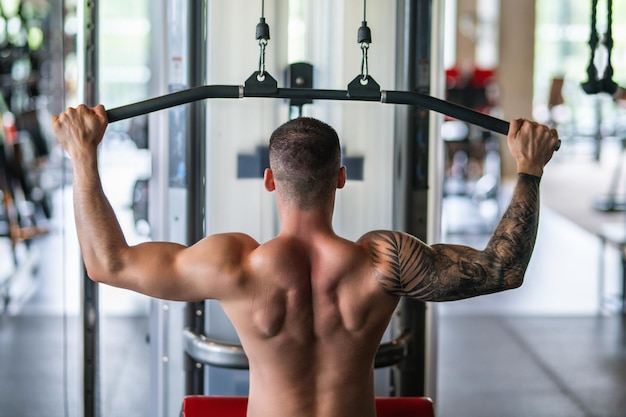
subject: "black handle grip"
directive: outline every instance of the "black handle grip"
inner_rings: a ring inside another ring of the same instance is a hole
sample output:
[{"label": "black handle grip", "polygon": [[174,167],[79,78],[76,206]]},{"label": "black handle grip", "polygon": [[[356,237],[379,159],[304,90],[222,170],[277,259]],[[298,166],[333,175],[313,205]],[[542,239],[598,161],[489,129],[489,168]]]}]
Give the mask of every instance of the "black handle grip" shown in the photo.
[{"label": "black handle grip", "polygon": [[209,98],[241,98],[242,87],[238,86],[228,86],[213,85],[209,86],[202,86],[176,92],[139,102],[107,110],[107,115],[109,123],[164,109],[191,102]]},{"label": "black handle grip", "polygon": [[384,91],[382,101],[387,103],[402,104],[412,104],[432,110],[469,123],[500,134],[507,135],[509,128],[509,122],[488,115],[463,106],[459,105],[421,93],[400,91]]}]

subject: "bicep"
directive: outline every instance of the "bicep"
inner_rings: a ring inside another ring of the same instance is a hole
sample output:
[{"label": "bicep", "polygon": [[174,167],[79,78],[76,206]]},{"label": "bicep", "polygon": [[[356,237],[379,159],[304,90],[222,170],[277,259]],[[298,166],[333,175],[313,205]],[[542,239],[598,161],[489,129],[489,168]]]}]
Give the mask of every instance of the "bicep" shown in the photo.
[{"label": "bicep", "polygon": [[153,297],[178,301],[190,301],[193,294],[197,293],[198,285],[186,270],[185,258],[188,258],[192,247],[188,247],[174,243],[164,242],[145,242],[128,248],[120,256],[119,268],[111,272],[110,277],[101,281],[107,284],[127,289]]},{"label": "bicep", "polygon": [[430,246],[410,234],[388,231],[376,231],[368,236],[370,254],[378,272],[379,281],[383,289],[392,295],[405,296],[426,301],[441,301],[461,299],[506,289],[503,277],[495,259],[487,253],[469,247],[456,245],[436,245]]},{"label": "bicep", "polygon": [[238,237],[223,235],[215,235],[206,238],[189,247],[173,243],[161,242],[147,242],[128,248],[122,258],[123,269],[117,274],[116,285],[154,297],[177,301],[197,301],[207,299],[219,299],[231,292],[238,282],[236,278],[241,270],[243,259],[253,242]]}]

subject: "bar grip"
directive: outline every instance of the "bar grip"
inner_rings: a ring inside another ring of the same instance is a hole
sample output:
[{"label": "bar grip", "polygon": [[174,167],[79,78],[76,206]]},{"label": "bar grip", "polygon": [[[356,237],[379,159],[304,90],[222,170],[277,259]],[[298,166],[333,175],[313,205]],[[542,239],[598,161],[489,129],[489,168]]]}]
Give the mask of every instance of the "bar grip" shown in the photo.
[{"label": "bar grip", "polygon": [[107,116],[110,123],[126,119],[137,116],[191,102],[209,98],[241,98],[243,87],[239,86],[223,85],[207,85],[175,92],[161,96],[127,105],[107,110]]},{"label": "bar grip", "polygon": [[421,93],[400,91],[383,91],[381,94],[381,101],[386,103],[403,104],[411,104],[426,108],[449,116],[500,134],[507,135],[509,128],[509,122],[488,115],[463,106],[459,105]]}]

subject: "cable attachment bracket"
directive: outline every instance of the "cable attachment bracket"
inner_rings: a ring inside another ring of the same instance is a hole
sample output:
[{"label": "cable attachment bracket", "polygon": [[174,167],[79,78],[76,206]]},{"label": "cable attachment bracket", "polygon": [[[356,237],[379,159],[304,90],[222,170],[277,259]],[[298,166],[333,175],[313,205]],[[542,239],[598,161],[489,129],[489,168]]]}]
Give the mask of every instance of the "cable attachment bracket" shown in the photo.
[{"label": "cable attachment bracket", "polygon": [[265,72],[262,77],[260,71],[256,71],[244,82],[244,97],[253,97],[270,96],[278,92],[278,85],[276,79],[272,77],[269,73]]},{"label": "cable attachment bracket", "polygon": [[264,17],[261,17],[259,22],[256,27],[256,38],[259,43],[260,52],[259,61],[259,68],[257,77],[259,82],[263,81],[266,73],[265,68],[266,67],[265,60],[265,55],[266,47],[269,42],[270,38],[270,31],[269,26],[266,22]]},{"label": "cable attachment bracket", "polygon": [[264,0],[262,3],[262,10],[259,22],[256,26],[256,40],[258,41],[260,50],[259,63],[258,71],[256,71],[244,82],[244,96],[261,96],[275,94],[278,90],[277,82],[270,74],[266,72],[266,68],[265,55],[266,47],[270,39],[270,30],[269,26],[266,22],[264,15]]},{"label": "cable attachment bracket", "polygon": [[370,28],[367,26],[367,22],[364,20],[358,30],[357,35],[357,42],[360,46],[362,54],[361,67],[361,81],[364,86],[368,83],[369,70],[368,67],[368,50],[370,45],[372,41],[371,32]]},{"label": "cable attachment bracket", "polygon": [[376,99],[380,99],[380,85],[369,75],[368,60],[368,50],[372,40],[370,28],[367,25],[367,21],[364,19],[357,33],[357,42],[360,46],[362,54],[361,67],[361,72],[348,86],[348,95],[351,97],[356,97]]}]

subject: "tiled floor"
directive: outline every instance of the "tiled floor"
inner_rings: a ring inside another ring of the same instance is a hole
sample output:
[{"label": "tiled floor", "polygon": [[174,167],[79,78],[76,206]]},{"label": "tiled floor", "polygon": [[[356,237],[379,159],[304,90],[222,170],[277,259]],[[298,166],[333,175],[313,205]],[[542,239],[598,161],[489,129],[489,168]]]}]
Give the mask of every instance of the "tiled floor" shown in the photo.
[{"label": "tiled floor", "polygon": [[440,331],[440,361],[439,374],[440,386],[437,404],[439,417],[467,416],[486,417],[593,417],[597,416],[612,417],[626,416],[626,321],[622,316],[600,317],[506,317],[502,316],[480,317],[459,317],[444,318]]},{"label": "tiled floor", "polygon": [[[79,349],[80,331],[80,320],[75,317],[66,318],[58,315],[20,315],[3,317],[0,321],[0,416],[31,417],[82,416],[81,354]],[[146,340],[149,320],[145,317],[104,317],[101,322],[100,364],[101,409],[103,416],[148,416],[150,376],[149,367],[150,348]]]},{"label": "tiled floor", "polygon": [[[626,317],[618,313],[619,304],[611,302],[600,304],[602,300],[615,301],[620,290],[621,267],[617,251],[609,251],[603,259],[608,283],[601,296],[598,284],[600,254],[598,238],[544,207],[535,250],[522,287],[512,291],[439,305],[440,323],[437,411],[439,416],[512,417],[565,417],[626,416]],[[486,236],[448,236],[447,241],[481,247],[486,243]]]}]

